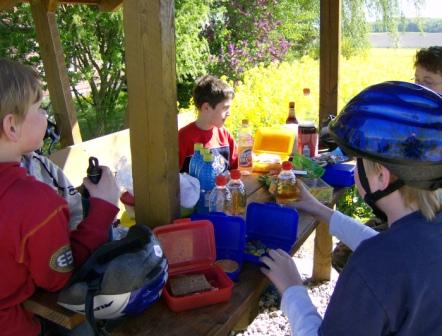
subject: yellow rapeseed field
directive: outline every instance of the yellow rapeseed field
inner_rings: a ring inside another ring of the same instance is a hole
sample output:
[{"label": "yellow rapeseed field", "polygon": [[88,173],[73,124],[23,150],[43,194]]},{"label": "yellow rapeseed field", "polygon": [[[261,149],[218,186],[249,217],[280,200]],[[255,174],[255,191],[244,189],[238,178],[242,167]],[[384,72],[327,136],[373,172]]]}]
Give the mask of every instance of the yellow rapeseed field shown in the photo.
[{"label": "yellow rapeseed field", "polygon": [[[319,61],[306,57],[299,61],[288,63],[276,63],[266,67],[262,66],[251,69],[246,73],[242,82],[234,83],[224,78],[234,86],[236,95],[232,106],[231,115],[227,120],[226,126],[235,136],[243,118],[248,118],[254,130],[259,127],[276,125],[284,123],[288,110],[288,101],[296,101],[296,113],[298,120],[313,120],[318,123],[319,93]],[[341,60],[339,76],[339,109],[341,109],[349,99],[369,85],[389,80],[411,81],[414,73],[413,63],[416,49],[370,49],[366,55]],[[303,88],[310,88],[311,94],[308,100],[303,94]]]}]

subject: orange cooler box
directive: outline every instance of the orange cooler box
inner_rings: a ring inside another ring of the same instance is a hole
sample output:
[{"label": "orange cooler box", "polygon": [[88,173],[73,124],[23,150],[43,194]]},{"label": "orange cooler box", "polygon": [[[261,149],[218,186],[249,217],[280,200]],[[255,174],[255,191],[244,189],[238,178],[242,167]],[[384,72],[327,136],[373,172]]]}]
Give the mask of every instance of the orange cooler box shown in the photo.
[{"label": "orange cooler box", "polygon": [[[163,295],[169,308],[175,312],[179,312],[230,300],[233,286],[233,282],[215,262],[216,258],[216,249],[213,224],[207,220],[190,221],[190,219],[176,221],[172,224],[156,227],[153,231],[160,241],[169,265],[169,280],[163,290]],[[215,289],[181,296],[176,296],[172,295],[170,287],[170,280],[177,276],[193,274],[203,274],[207,280]]]},{"label": "orange cooler box", "polygon": [[280,127],[263,127],[258,129],[255,135],[253,147],[253,171],[265,173],[273,169],[281,169],[281,162],[288,160],[293,148],[294,142],[293,130]]}]

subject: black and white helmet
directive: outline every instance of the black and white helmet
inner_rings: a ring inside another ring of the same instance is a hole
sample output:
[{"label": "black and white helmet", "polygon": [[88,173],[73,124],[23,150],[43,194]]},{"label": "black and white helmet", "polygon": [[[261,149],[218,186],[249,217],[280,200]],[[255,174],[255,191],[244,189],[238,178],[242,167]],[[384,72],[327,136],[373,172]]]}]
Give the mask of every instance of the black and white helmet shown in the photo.
[{"label": "black and white helmet", "polygon": [[143,225],[134,225],[130,229],[126,237],[121,240],[109,242],[98,248],[85,263],[76,272],[67,287],[60,292],[58,299],[58,303],[66,308],[86,315],[91,324],[95,323],[94,319],[112,319],[141,312],[160,298],[162,290],[167,280],[167,262],[159,242],[147,226]]}]

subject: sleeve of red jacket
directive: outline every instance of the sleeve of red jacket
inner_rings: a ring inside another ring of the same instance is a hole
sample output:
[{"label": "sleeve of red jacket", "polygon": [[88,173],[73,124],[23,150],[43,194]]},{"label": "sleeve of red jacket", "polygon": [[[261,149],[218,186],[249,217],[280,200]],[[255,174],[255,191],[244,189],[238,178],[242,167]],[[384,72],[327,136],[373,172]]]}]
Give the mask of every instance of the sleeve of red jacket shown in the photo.
[{"label": "sleeve of red jacket", "polygon": [[21,246],[20,261],[26,264],[35,283],[39,287],[52,291],[56,291],[63,287],[68,280],[74,267],[82,264],[98,246],[107,241],[109,233],[109,228],[119,208],[101,199],[91,198],[90,208],[88,217],[81,222],[75,231],[69,231],[69,211],[67,205],[63,199],[57,195],[46,195],[33,211],[36,222],[34,226],[22,240]]},{"label": "sleeve of red jacket", "polygon": [[25,236],[21,239],[20,245],[19,262],[25,264],[36,286],[46,289],[50,291],[55,291],[63,287],[71,275],[73,268],[73,259],[69,237],[68,218],[68,210],[67,206],[64,202],[60,201],[55,203],[51,210],[39,208],[37,216],[35,214],[36,221],[33,229],[27,232]]},{"label": "sleeve of red jacket", "polygon": [[109,237],[109,230],[113,221],[119,210],[117,207],[110,203],[97,198],[90,198],[89,210],[88,215],[77,227],[76,230],[71,231],[70,238],[75,264],[76,267],[82,264],[97,247],[107,241]]}]

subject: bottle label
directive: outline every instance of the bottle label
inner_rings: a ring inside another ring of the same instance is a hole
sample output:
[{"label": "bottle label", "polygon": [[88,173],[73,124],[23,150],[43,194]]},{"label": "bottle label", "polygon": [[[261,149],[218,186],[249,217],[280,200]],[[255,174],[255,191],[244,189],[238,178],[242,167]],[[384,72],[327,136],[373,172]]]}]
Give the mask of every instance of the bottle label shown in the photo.
[{"label": "bottle label", "polygon": [[249,148],[244,148],[240,149],[239,154],[239,166],[242,167],[252,167],[252,148],[248,147]]}]

